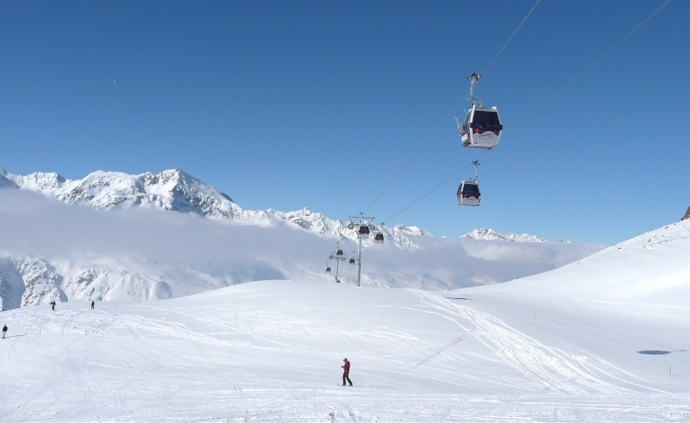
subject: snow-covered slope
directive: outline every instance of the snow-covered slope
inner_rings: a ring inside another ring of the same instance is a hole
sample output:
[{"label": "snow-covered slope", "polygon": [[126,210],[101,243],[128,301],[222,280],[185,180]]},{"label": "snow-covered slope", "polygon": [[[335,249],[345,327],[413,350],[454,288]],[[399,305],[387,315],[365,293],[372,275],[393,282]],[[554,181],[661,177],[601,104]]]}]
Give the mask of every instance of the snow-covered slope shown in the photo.
[{"label": "snow-covered slope", "polygon": [[[690,421],[690,220],[668,225],[606,249],[561,243],[435,238],[416,228],[397,228],[419,248],[403,249],[390,244],[367,246],[364,255],[364,288],[352,286],[353,269],[345,266],[343,283],[335,284],[319,265],[338,238],[298,229],[314,218],[305,212],[284,217],[294,224],[245,225],[232,219],[203,219],[196,213],[164,213],[139,207],[105,212],[68,205],[20,190],[0,190],[0,294],[5,310],[0,315],[0,323],[9,325],[8,339],[0,340],[0,353],[7,366],[0,366],[0,418],[3,422],[162,421],[438,422],[443,421],[610,421],[617,422]],[[339,386],[342,357],[351,360],[353,388]],[[543,273],[506,283],[440,291],[538,273]],[[355,245],[345,237],[340,244],[348,254]],[[431,289],[380,289],[376,286],[419,287]],[[52,299],[60,301],[53,312],[46,303]],[[95,311],[89,308],[90,299],[97,299]]]},{"label": "snow-covered slope", "polygon": [[[606,301],[609,297],[638,304],[642,298],[645,303],[652,302],[659,296],[667,303],[676,303],[680,306],[685,306],[690,298],[690,221],[684,220],[645,233],[626,241],[605,249],[591,256],[549,272],[505,284],[500,292],[516,296],[531,296],[540,295],[560,296],[587,301]],[[492,288],[477,288],[477,292],[490,292]],[[635,263],[634,278],[630,273],[631,263]],[[573,271],[577,273],[578,278],[572,278]]]},{"label": "snow-covered slope", "polygon": [[[8,339],[0,340],[2,393],[0,411],[3,421],[62,422],[101,421],[133,422],[150,421],[345,422],[538,421],[677,422],[690,420],[690,325],[688,297],[676,298],[677,292],[665,290],[643,293],[638,288],[653,272],[658,276],[650,283],[671,279],[688,264],[657,268],[659,257],[674,264],[688,258],[687,225],[672,225],[573,265],[517,282],[452,292],[375,288],[310,281],[267,281],[248,283],[188,297],[139,303],[97,302],[93,311],[86,301],[61,304],[52,312],[49,306],[33,306],[1,313],[2,323],[10,327]],[[598,302],[573,300],[570,290],[591,276],[588,266],[606,266],[612,263],[611,274],[628,284],[604,278],[583,290]],[[352,362],[350,376],[355,386],[340,387],[343,356]]]}]

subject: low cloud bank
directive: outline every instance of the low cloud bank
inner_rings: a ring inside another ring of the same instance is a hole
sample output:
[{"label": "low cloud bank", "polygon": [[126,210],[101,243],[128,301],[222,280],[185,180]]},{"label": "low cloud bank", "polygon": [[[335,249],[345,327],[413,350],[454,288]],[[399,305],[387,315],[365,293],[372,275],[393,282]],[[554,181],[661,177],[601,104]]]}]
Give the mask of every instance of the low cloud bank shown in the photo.
[{"label": "low cloud bank", "polygon": [[[62,203],[34,193],[11,189],[0,189],[0,255],[7,257],[40,257],[61,261],[56,266],[67,267],[66,262],[78,262],[82,268],[104,266],[110,269],[119,268],[120,273],[146,274],[147,279],[168,280],[172,297],[251,280],[288,278],[311,280],[332,281],[334,276],[325,273],[327,257],[335,248],[336,240],[279,224],[269,227],[249,225],[227,220],[218,220],[152,209],[99,210]],[[369,246],[363,253],[363,283],[374,286],[449,289],[502,282],[550,270],[580,259],[600,250],[602,246],[559,243],[524,243],[501,241],[486,241],[463,238],[434,238],[426,236],[412,236],[412,240],[423,248],[412,251],[402,250],[390,244]],[[341,278],[346,283],[355,280],[355,266],[340,262]],[[340,243],[348,258],[354,257],[355,244],[347,239]],[[186,282],[193,288],[184,288]]]}]

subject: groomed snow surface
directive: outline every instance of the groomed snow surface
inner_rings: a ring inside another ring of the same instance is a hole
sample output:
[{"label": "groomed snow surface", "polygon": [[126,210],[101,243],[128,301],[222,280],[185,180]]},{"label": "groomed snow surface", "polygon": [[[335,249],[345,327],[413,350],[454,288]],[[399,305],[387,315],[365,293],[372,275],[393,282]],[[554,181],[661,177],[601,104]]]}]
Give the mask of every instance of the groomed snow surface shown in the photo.
[{"label": "groomed snow surface", "polygon": [[[143,302],[98,302],[94,311],[84,301],[59,304],[54,312],[46,304],[1,312],[0,323],[9,326],[8,338],[0,341],[0,421],[63,422],[101,421],[124,422],[212,421],[229,422],[387,422],[614,421],[621,422],[690,421],[690,222],[684,221],[641,236],[554,271],[508,283],[456,291],[368,288],[317,281],[259,281],[175,299]],[[342,358],[351,360],[353,387],[340,387]]]}]

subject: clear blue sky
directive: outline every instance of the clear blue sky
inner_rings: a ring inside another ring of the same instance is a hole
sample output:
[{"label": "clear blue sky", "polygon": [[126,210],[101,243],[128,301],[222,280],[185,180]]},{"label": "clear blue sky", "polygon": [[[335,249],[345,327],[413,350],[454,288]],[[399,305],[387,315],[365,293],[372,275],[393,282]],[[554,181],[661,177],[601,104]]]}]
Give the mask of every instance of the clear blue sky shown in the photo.
[{"label": "clear blue sky", "polygon": [[[380,221],[391,217],[475,159],[482,151],[461,148],[452,114],[464,115],[469,71],[483,72],[536,1],[359,1],[140,1],[0,2],[0,167],[16,174],[53,171],[73,180],[98,169],[134,173],[180,168],[229,194],[242,208],[290,210],[306,207],[341,220],[365,210],[409,160],[429,139],[428,145],[367,213]],[[666,1],[543,0],[476,87],[476,98],[500,108],[505,130],[500,146],[480,159],[481,207],[457,207],[455,194],[460,179],[473,176],[470,168],[385,224],[416,225],[437,235],[455,236],[485,226],[503,232],[531,233],[553,240],[611,244],[679,219],[690,204],[690,1],[674,0],[543,109],[539,107]]]}]

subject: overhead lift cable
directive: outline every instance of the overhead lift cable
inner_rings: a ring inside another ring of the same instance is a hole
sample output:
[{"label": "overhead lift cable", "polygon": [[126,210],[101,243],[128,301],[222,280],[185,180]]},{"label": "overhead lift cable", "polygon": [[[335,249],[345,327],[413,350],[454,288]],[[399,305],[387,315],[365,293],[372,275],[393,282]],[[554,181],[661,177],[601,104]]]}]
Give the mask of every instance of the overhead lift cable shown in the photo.
[{"label": "overhead lift cable", "polygon": [[593,67],[622,43],[640,28],[656,14],[669,4],[672,0],[668,0],[663,4],[627,34],[604,53],[567,83],[560,88],[557,92],[550,97],[541,105],[508,132],[512,132],[522,126],[536,114],[557,97],[565,90],[569,87],[585,74]]},{"label": "overhead lift cable", "polygon": [[380,198],[407,168],[418,156],[424,149],[436,136],[436,135],[445,124],[451,116],[453,116],[456,109],[465,101],[464,98],[469,94],[465,94],[465,95],[451,110],[434,130],[427,139],[424,143],[413,155],[405,164],[400,170],[382,191],[378,195],[370,205],[363,212],[365,215],[368,211]]},{"label": "overhead lift cable", "polygon": [[[511,129],[508,133],[509,134],[523,125],[527,121],[581,77],[611,52],[640,28],[673,0],[668,0],[648,16],[639,24],[594,61],[561,88],[545,102],[534,111],[525,119],[516,126]],[[464,167],[452,175],[423,195],[388,218],[383,221],[389,221],[414,205],[432,193],[471,166],[473,162],[470,162]],[[486,150],[474,160],[477,161],[490,150]]]},{"label": "overhead lift cable", "polygon": [[[363,213],[367,213],[371,208],[390,187],[407,168],[419,155],[430,142],[434,139],[436,135],[445,124],[448,119],[455,114],[455,110],[462,104],[469,93],[468,91],[461,99],[450,111],[443,119],[426,140],[423,144],[403,166],[400,170],[364,211]],[[523,25],[540,2],[542,0],[538,0],[523,19],[488,65],[483,74],[487,72],[498,58]]]},{"label": "overhead lift cable", "polygon": [[422,200],[455,177],[471,166],[487,153],[491,150],[486,150],[478,156],[475,161],[469,163],[458,171],[449,177],[429,191],[396,213],[383,220],[388,221],[400,214]]},{"label": "overhead lift cable", "polygon": [[489,64],[485,70],[481,74],[482,76],[485,75],[507,46],[523,25],[527,20],[537,6],[541,0],[537,0],[531,9],[522,21],[508,39],[503,46]]}]

